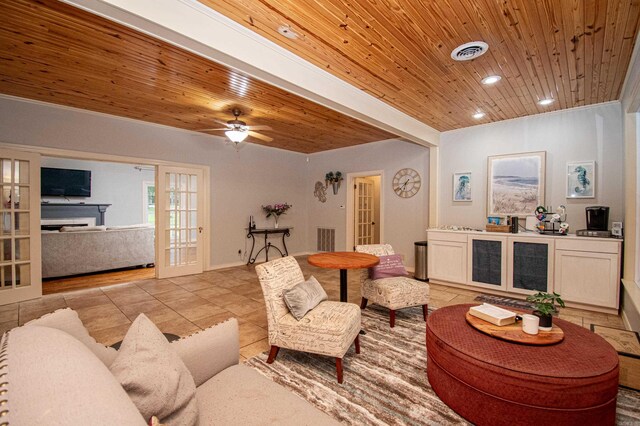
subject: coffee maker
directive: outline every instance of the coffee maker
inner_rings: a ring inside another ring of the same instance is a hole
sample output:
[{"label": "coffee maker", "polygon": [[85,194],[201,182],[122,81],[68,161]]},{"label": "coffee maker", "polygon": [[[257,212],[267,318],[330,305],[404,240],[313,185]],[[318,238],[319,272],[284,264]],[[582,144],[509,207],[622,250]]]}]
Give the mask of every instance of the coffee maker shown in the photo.
[{"label": "coffee maker", "polygon": [[608,229],[609,215],[609,207],[603,206],[591,206],[585,208],[587,229],[585,230],[578,230],[576,233],[577,236],[602,237],[606,238],[612,236]]}]

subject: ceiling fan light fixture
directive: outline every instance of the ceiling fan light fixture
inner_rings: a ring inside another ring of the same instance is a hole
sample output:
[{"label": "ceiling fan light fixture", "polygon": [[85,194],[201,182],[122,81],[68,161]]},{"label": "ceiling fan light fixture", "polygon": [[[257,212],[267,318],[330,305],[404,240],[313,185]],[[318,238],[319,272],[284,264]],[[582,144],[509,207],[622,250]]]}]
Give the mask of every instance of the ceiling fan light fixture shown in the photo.
[{"label": "ceiling fan light fixture", "polygon": [[546,106],[549,105],[555,101],[555,99],[551,98],[548,98],[537,101],[539,102],[537,103],[542,106]]},{"label": "ceiling fan light fixture", "polygon": [[496,83],[501,80],[501,76],[497,75],[490,75],[492,76],[488,76],[482,79],[481,82],[484,85],[492,85]]},{"label": "ceiling fan light fixture", "polygon": [[232,130],[225,131],[225,135],[233,142],[237,144],[243,141],[247,138],[248,134],[248,132],[234,129]]},{"label": "ceiling fan light fixture", "polygon": [[473,118],[478,120],[484,117],[486,113],[479,111],[473,114]]}]

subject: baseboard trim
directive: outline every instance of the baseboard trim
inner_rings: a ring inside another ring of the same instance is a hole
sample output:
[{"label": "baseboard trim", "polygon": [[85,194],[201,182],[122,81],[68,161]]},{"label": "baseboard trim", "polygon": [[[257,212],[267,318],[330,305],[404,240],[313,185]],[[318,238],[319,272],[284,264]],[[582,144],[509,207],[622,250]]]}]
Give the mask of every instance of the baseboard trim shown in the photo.
[{"label": "baseboard trim", "polygon": [[[222,264],[211,265],[206,269],[204,270],[209,271],[210,271],[233,267],[241,266],[246,265],[246,261],[236,261],[238,262],[233,262]],[[303,256],[313,254],[313,252],[310,252],[306,251],[308,252],[303,252],[291,253],[290,256]],[[257,263],[263,263],[264,261],[265,260],[256,262]]]}]

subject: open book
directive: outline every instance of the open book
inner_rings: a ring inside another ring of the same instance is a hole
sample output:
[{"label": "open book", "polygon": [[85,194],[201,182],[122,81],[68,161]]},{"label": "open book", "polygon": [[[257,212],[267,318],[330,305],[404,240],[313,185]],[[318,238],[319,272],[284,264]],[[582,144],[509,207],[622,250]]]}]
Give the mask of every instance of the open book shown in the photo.
[{"label": "open book", "polygon": [[515,323],[516,319],[516,313],[490,304],[484,303],[484,304],[469,308],[469,314],[499,326],[509,325]]}]

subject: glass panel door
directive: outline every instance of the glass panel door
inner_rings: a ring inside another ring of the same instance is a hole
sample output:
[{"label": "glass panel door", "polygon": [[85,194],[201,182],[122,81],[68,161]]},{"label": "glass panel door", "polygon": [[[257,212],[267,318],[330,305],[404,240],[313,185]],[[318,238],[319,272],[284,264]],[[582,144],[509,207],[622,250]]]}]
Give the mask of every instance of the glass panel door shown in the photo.
[{"label": "glass panel door", "polygon": [[0,298],[0,305],[36,298],[42,295],[41,283],[40,234],[39,228],[40,214],[39,198],[40,192],[40,158],[38,154],[0,149]]},{"label": "glass panel door", "polygon": [[158,183],[156,192],[158,209],[156,213],[158,225],[156,233],[158,238],[158,274],[160,278],[199,273],[203,272],[203,259],[202,240],[203,226],[202,222],[203,202],[203,175],[202,170],[160,166],[158,170]]},{"label": "glass panel door", "polygon": [[355,241],[356,245],[365,245],[374,243],[374,238],[373,227],[375,214],[374,207],[374,187],[373,183],[370,179],[362,178],[356,178],[355,205]]}]

